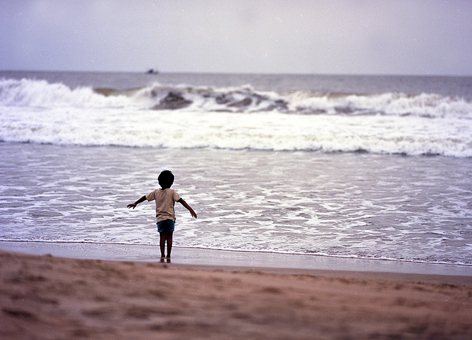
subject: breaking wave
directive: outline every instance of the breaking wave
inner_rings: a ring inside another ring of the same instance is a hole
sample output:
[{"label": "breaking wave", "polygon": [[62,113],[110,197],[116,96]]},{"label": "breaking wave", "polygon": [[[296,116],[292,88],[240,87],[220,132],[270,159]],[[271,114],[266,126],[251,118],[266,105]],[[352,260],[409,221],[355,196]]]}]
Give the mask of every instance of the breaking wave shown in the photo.
[{"label": "breaking wave", "polygon": [[256,91],[249,85],[230,88],[219,88],[184,85],[169,85],[154,84],[145,88],[122,91],[106,88],[79,87],[72,89],[60,83],[51,84],[43,80],[18,80],[2,79],[0,83],[0,106],[19,106],[48,108],[69,106],[77,108],[122,108],[152,110],[188,110],[200,112],[242,112],[246,113],[276,111],[281,113],[343,115],[382,115],[415,116],[429,118],[452,116],[458,118],[472,119],[472,103],[462,98],[430,94],[410,95],[402,93],[386,93],[371,95],[328,93],[312,93],[301,91],[282,93]]},{"label": "breaking wave", "polygon": [[251,149],[280,151],[359,152],[414,155],[438,155],[458,157],[472,157],[472,103],[463,99],[432,94],[410,95],[399,93],[387,93],[372,95],[295,92],[282,93],[257,91],[249,85],[229,88],[199,87],[187,85],[172,86],[156,84],[147,87],[123,91],[107,88],[77,87],[71,88],[59,83],[51,84],[45,81],[2,79],[0,83],[0,141],[43,143],[90,146],[111,145],[138,147]]}]

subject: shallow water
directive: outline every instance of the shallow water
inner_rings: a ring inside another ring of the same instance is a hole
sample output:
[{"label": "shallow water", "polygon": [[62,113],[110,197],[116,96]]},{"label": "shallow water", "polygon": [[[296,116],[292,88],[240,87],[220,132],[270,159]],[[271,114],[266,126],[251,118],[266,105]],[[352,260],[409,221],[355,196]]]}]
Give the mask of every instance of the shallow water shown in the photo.
[{"label": "shallow water", "polygon": [[184,208],[177,204],[176,246],[312,254],[335,256],[472,265],[472,185],[470,181],[470,158],[417,157],[352,153],[274,152],[247,150],[178,149],[62,146],[18,143],[0,143],[0,173],[2,180],[0,190],[0,240],[145,244],[157,244],[158,238],[154,222],[154,207],[152,203],[143,203],[135,210],[127,210],[125,206],[156,188],[158,172],[170,168],[176,176],[174,188],[198,212],[199,218],[194,221]]}]

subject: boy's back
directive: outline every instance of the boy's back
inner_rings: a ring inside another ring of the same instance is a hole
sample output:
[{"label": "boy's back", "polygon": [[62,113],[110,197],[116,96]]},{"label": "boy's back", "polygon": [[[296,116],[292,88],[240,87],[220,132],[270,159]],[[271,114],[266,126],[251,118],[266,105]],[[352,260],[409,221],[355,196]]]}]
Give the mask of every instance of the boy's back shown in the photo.
[{"label": "boy's back", "polygon": [[167,254],[167,258],[170,258],[175,220],[175,215],[174,208],[175,202],[180,202],[191,214],[196,219],[197,215],[194,211],[180,196],[176,191],[170,188],[172,185],[174,180],[174,176],[168,169],[161,172],[158,178],[159,184],[161,185],[161,189],[155,190],[147,195],[141,197],[137,202],[126,205],[129,208],[135,208],[140,202],[156,200],[156,214],[158,231],[160,235],[160,241],[161,257],[164,257],[165,243],[166,241],[168,247]]},{"label": "boy's back", "polygon": [[157,222],[167,220],[171,220],[175,222],[175,214],[174,207],[175,203],[181,199],[180,195],[173,189],[168,188],[166,189],[157,189],[145,196],[148,201],[156,200],[156,214]]}]

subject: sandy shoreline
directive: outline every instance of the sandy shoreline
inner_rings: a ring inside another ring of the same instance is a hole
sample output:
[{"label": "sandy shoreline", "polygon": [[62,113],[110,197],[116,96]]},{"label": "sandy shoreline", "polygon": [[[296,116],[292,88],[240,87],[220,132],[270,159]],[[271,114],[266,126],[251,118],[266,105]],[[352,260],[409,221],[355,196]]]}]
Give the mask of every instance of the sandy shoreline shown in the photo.
[{"label": "sandy shoreline", "polygon": [[[177,265],[220,267],[262,268],[294,273],[307,270],[334,272],[357,272],[365,276],[368,272],[372,275],[382,275],[389,273],[399,277],[397,274],[414,274],[413,277],[423,275],[423,280],[428,276],[440,278],[438,282],[443,282],[442,276],[448,276],[451,283],[457,283],[457,279],[451,281],[453,277],[461,278],[458,281],[472,284],[472,266],[467,266],[440,264],[433,264],[393,261],[330,257],[324,256],[232,251],[174,247],[172,259],[172,264]],[[36,255],[51,255],[59,257],[82,259],[94,259],[116,261],[151,262],[156,262],[160,261],[158,246],[148,245],[114,244],[108,243],[77,243],[29,242],[16,241],[12,242],[0,241],[0,250]]]},{"label": "sandy shoreline", "polygon": [[368,272],[353,272],[293,269],[288,271],[278,268],[259,269],[228,267],[201,266],[172,263],[126,262],[64,258],[48,255],[41,256],[0,251],[0,314],[0,339],[185,339],[318,339],[472,339],[472,283],[469,277],[462,277],[463,281],[452,282],[455,276],[437,275],[434,281],[422,280],[434,276],[394,273],[378,273],[372,277]]}]

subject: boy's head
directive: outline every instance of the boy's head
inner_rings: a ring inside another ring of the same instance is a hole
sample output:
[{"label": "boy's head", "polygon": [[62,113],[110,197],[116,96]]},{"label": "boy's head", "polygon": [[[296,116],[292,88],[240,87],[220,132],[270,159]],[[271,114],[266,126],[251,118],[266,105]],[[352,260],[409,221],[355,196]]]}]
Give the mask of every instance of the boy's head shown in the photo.
[{"label": "boy's head", "polygon": [[162,189],[166,189],[171,187],[174,181],[174,176],[171,171],[167,170],[165,170],[161,172],[158,178],[159,185],[160,185]]}]

